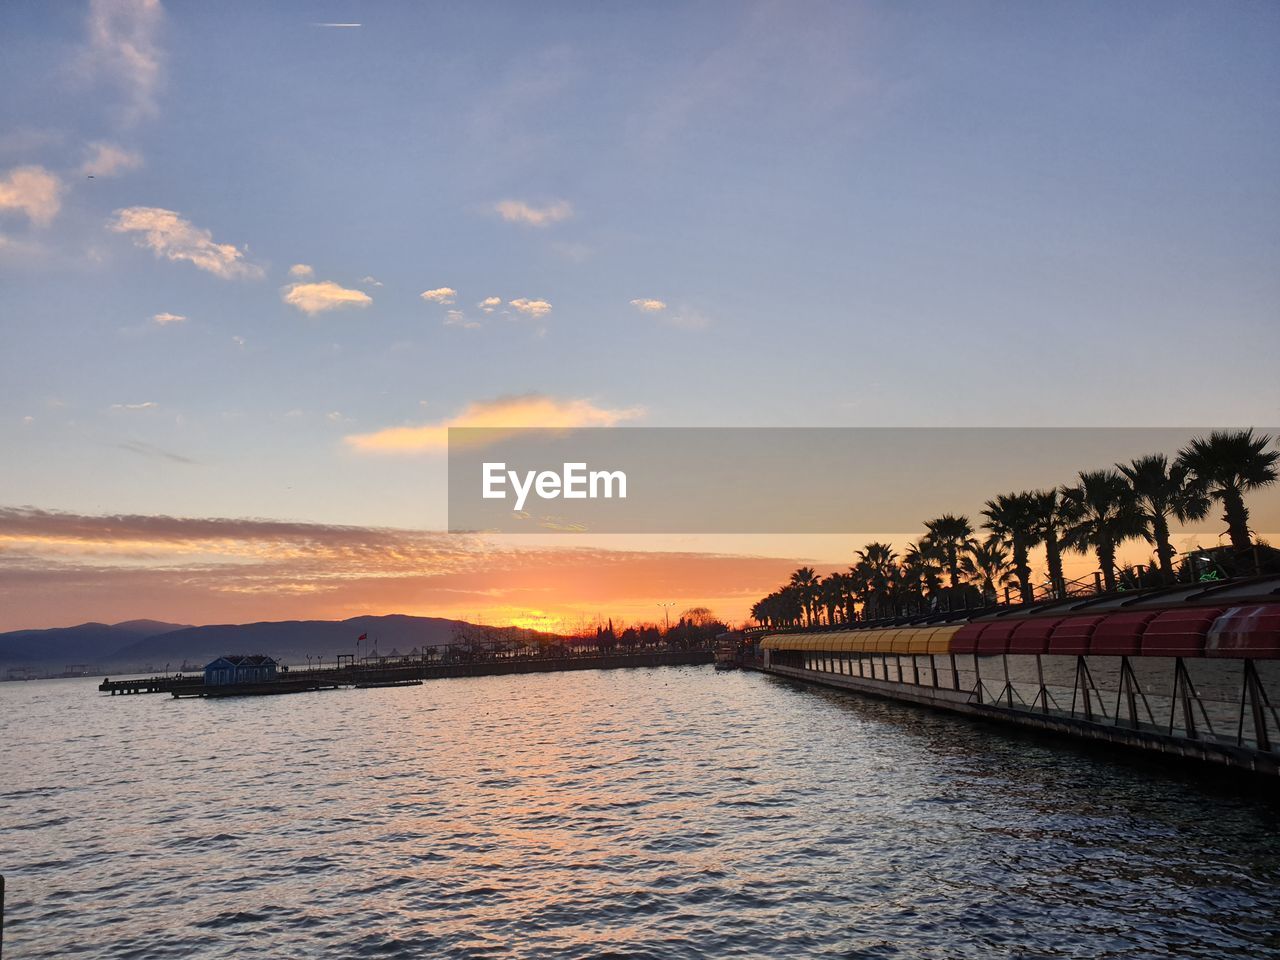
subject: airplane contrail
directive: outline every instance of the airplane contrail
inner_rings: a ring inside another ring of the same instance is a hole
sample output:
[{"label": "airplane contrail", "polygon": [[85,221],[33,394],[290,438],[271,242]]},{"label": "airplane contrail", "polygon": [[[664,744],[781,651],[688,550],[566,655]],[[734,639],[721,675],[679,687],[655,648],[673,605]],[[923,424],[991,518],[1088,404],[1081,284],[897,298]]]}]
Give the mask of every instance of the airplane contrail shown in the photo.
[{"label": "airplane contrail", "polygon": [[344,23],[323,22],[319,23],[313,23],[312,26],[334,28],[357,28],[362,27],[362,23]]}]

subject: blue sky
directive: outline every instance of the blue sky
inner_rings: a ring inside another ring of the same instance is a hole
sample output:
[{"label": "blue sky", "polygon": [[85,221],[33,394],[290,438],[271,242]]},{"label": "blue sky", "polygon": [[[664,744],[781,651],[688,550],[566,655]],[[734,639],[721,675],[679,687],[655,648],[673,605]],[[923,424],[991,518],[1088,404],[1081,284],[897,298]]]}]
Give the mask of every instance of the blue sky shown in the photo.
[{"label": "blue sky", "polygon": [[[440,455],[377,451],[344,439],[506,409],[526,395],[600,421],[672,425],[1161,425],[1276,422],[1280,407],[1274,364],[1280,335],[1280,9],[1273,4],[1085,3],[165,3],[130,0],[53,4],[12,0],[0,7],[0,328],[0,502],[76,511],[263,517],[437,529],[445,522]],[[284,300],[292,285],[327,283],[368,300],[309,313]],[[169,233],[146,247],[157,211],[170,211]]]}]

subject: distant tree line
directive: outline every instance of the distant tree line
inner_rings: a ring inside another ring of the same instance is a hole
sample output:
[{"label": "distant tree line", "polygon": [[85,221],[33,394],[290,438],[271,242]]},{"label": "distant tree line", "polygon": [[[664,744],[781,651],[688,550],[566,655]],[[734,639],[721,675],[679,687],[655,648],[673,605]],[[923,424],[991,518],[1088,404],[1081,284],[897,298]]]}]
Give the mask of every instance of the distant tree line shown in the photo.
[{"label": "distant tree line", "polygon": [[443,654],[447,659],[468,661],[530,657],[556,657],[668,649],[699,649],[711,646],[718,635],[729,630],[729,626],[707,608],[699,606],[687,609],[670,625],[639,623],[616,629],[611,618],[594,626],[582,625],[565,634],[542,632],[510,626],[499,627],[460,623],[455,628],[452,641]]},{"label": "distant tree line", "polygon": [[[981,539],[967,516],[946,514],[924,523],[925,533],[898,555],[891,544],[873,541],[857,552],[850,570],[820,578],[811,566],[797,569],[786,584],[752,605],[755,622],[774,627],[833,625],[999,602],[1002,595],[1014,596],[1026,603],[1070,594],[1063,572],[1064,553],[1094,553],[1102,588],[1169,585],[1197,573],[1192,561],[1178,566],[1170,532],[1171,523],[1201,521],[1217,506],[1221,510],[1231,548],[1213,551],[1213,562],[1228,575],[1262,572],[1263,556],[1274,557],[1276,552],[1252,538],[1245,494],[1275,483],[1280,452],[1270,449],[1273,437],[1250,430],[1214,431],[1206,438],[1194,438],[1171,460],[1163,454],[1151,454],[1111,468],[1079,472],[1074,482],[1050,489],[1001,494],[986,502],[979,528],[986,533]],[[1117,569],[1117,550],[1126,541],[1142,538],[1154,549],[1150,567]],[[1044,547],[1047,580],[1037,591],[1028,557],[1036,547]]]}]

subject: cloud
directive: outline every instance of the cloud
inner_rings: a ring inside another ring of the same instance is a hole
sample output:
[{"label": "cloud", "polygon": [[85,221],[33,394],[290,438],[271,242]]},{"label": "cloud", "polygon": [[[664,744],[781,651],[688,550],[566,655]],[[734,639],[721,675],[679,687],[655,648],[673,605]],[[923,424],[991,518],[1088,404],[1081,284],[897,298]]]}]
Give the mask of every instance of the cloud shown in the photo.
[{"label": "cloud", "polygon": [[711,324],[711,319],[700,311],[690,308],[683,308],[663,318],[664,322],[673,327],[688,330],[703,330]]},{"label": "cloud", "polygon": [[314,270],[310,265],[298,263],[290,267],[289,272],[289,276],[299,279],[304,279],[314,277]]},{"label": "cloud", "polygon": [[443,325],[450,326],[457,326],[466,329],[477,329],[481,327],[481,323],[477,321],[468,319],[462,310],[452,309],[447,311],[447,315]]},{"label": "cloud", "polygon": [[644,416],[642,407],[618,408],[600,407],[586,399],[562,399],[543,394],[531,393],[471,403],[457,416],[429,424],[386,428],[372,433],[348,435],[345,442],[356,451],[374,453],[410,453],[446,450],[449,427],[534,427],[553,428],[606,427]]},{"label": "cloud", "polygon": [[60,209],[63,184],[57,176],[41,166],[30,165],[11,169],[0,181],[0,211],[12,210],[24,213],[33,224],[45,226],[52,221]]},{"label": "cloud", "polygon": [[118,233],[136,233],[142,235],[134,239],[137,245],[150,249],[158,256],[174,261],[188,261],[198,268],[225,279],[244,277],[256,278],[263,275],[262,268],[247,261],[244,253],[233,245],[214,242],[210,231],[195,226],[175,211],[152,207],[130,207],[115,211],[115,219],[108,223],[108,229]]},{"label": "cloud", "polygon": [[572,263],[583,263],[592,257],[595,252],[591,246],[576,242],[555,242],[550,246],[555,254]]},{"label": "cloud", "polygon": [[154,314],[152,318],[154,322],[161,325],[165,325],[184,322],[188,319],[185,315],[179,315],[167,312]]},{"label": "cloud", "polygon": [[148,616],[176,622],[216,623],[347,618],[374,611],[475,618],[498,624],[537,612],[540,629],[594,618],[595,610],[608,609],[617,617],[653,618],[653,596],[669,596],[691,605],[710,605],[719,612],[746,608],[800,565],[794,558],[723,557],[708,553],[667,553],[498,543],[487,538],[439,532],[224,518],[149,516],[96,516],[0,506],[0,630],[98,620],[119,621]]},{"label": "cloud", "polygon": [[631,299],[630,304],[643,312],[651,313],[667,310],[667,304],[663,301],[655,299]]},{"label": "cloud", "polygon": [[331,281],[309,283],[295,283],[284,288],[283,301],[310,315],[326,311],[348,307],[366,307],[373,299],[361,291],[343,287]]},{"label": "cloud", "polygon": [[116,410],[121,410],[136,411],[141,410],[154,409],[158,407],[158,403],[151,401],[147,401],[139,403],[116,403],[111,405],[111,409]]},{"label": "cloud", "polygon": [[609,550],[580,546],[529,546],[462,534],[255,519],[79,514],[0,506],[0,629],[151,617],[179,622],[218,623],[292,619],[341,619],[373,611],[462,617],[500,624],[536,611],[541,629],[593,618],[595,611],[608,610],[618,617],[653,618],[653,597],[669,597],[689,606],[711,605],[718,613],[741,612],[800,565],[797,559],[723,556],[712,553]]},{"label": "cloud", "polygon": [[533,300],[526,298],[521,298],[509,301],[509,305],[513,307],[520,312],[535,319],[541,319],[551,312],[552,306],[548,301],[540,299]]},{"label": "cloud", "polygon": [[568,201],[560,200],[541,207],[536,207],[520,200],[504,200],[495,204],[494,209],[505,221],[538,227],[544,227],[570,218],[573,214],[572,206]]},{"label": "cloud", "polygon": [[327,28],[358,28],[362,27],[362,23],[350,22],[314,22],[310,25],[314,27]]},{"label": "cloud", "polygon": [[243,336],[233,335],[231,338],[238,348],[243,349],[246,344],[246,340]]},{"label": "cloud", "polygon": [[383,283],[370,275],[367,275],[361,278],[360,283],[376,287],[382,287]]},{"label": "cloud", "polygon": [[159,0],[90,0],[87,22],[88,44],[82,61],[89,78],[96,79],[105,77],[119,88],[127,100],[125,120],[130,123],[157,113],[156,96],[163,80],[163,56],[157,37],[165,13]]},{"label": "cloud", "polygon": [[502,298],[494,296],[488,297],[478,303],[476,306],[486,313],[493,313],[502,303]]},{"label": "cloud", "polygon": [[426,301],[444,305],[454,304],[457,291],[450,287],[441,287],[434,289],[425,291],[420,294],[421,298]]},{"label": "cloud", "polygon": [[127,150],[117,145],[100,141],[89,144],[91,155],[80,168],[80,173],[87,176],[102,177],[111,177],[142,167],[143,159],[140,153]]},{"label": "cloud", "polygon": [[194,460],[142,441],[131,440],[116,444],[117,447],[143,456],[156,458],[189,465],[197,464]]}]

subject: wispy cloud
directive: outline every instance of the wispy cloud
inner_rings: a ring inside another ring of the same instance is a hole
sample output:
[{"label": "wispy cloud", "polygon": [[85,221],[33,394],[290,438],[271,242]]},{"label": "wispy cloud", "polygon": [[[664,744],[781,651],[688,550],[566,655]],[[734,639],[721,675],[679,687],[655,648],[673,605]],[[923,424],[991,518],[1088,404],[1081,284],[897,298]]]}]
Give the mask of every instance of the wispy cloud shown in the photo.
[{"label": "wispy cloud", "polygon": [[161,208],[138,206],[115,211],[114,218],[107,227],[114,232],[140,234],[135,239],[136,245],[150,249],[158,256],[174,261],[188,261],[198,268],[225,279],[243,277],[254,278],[263,276],[262,268],[246,260],[244,252],[232,244],[216,243],[209,231],[195,226],[176,212]]},{"label": "wispy cloud", "polygon": [[130,440],[115,444],[119,448],[143,456],[167,460],[173,462],[189,465],[193,465],[198,462],[191,459],[146,442],[134,440]]},{"label": "wispy cloud", "polygon": [[159,404],[153,401],[145,401],[137,403],[116,403],[111,405],[111,410],[138,411],[158,408]]},{"label": "wispy cloud", "polygon": [[106,79],[120,90],[126,100],[125,119],[129,124],[157,113],[156,97],[163,80],[163,55],[157,36],[165,16],[160,0],[90,0],[87,22],[88,42],[82,61],[86,73],[94,80]]},{"label": "wispy cloud", "polygon": [[521,313],[536,319],[540,319],[548,315],[552,309],[551,303],[545,300],[539,299],[520,298],[509,301],[509,305]]},{"label": "wispy cloud", "polygon": [[457,293],[455,289],[446,286],[425,291],[420,294],[421,298],[426,301],[444,305],[454,304]]},{"label": "wispy cloud", "polygon": [[60,209],[63,184],[59,177],[41,166],[29,165],[12,169],[0,179],[0,211],[16,211],[25,214],[32,223],[43,227],[51,222]]},{"label": "wispy cloud", "polygon": [[79,170],[81,174],[96,177],[113,177],[141,167],[143,163],[142,155],[111,143],[99,141],[89,144],[90,154]]},{"label": "wispy cloud", "polygon": [[310,24],[314,27],[327,28],[360,28],[364,24],[353,22],[314,22]]},{"label": "wispy cloud", "polygon": [[493,313],[502,303],[502,298],[494,296],[488,297],[478,303],[477,307],[486,313]]},{"label": "wispy cloud", "polygon": [[647,298],[641,299],[631,299],[630,304],[642,312],[651,313],[663,311],[667,309],[667,304],[662,300]]},{"label": "wispy cloud", "polygon": [[556,255],[570,262],[578,264],[584,263],[594,255],[595,251],[591,246],[577,242],[561,242],[552,243],[551,248]]},{"label": "wispy cloud", "polygon": [[87,515],[0,506],[0,629],[151,617],[182,622],[246,622],[276,619],[343,618],[373,610],[482,618],[496,624],[531,611],[551,613],[546,628],[604,609],[651,618],[653,597],[671,597],[724,612],[744,610],[798,565],[795,559],[508,544],[481,537],[437,532],[248,519],[121,515]]},{"label": "wispy cloud", "polygon": [[385,428],[371,433],[348,435],[344,441],[356,451],[371,453],[411,453],[446,450],[449,427],[485,427],[504,428],[537,427],[555,428],[606,427],[642,417],[645,411],[642,407],[614,408],[602,407],[587,399],[563,399],[543,394],[531,393],[470,403],[459,415],[433,423]]},{"label": "wispy cloud", "polygon": [[449,326],[456,326],[465,329],[477,329],[482,326],[480,322],[468,318],[463,311],[455,309],[450,309],[447,313],[444,325]]},{"label": "wispy cloud", "polygon": [[156,313],[152,318],[154,322],[161,325],[165,325],[185,322],[188,318],[184,315],[180,315],[168,312]]},{"label": "wispy cloud", "polygon": [[366,275],[359,280],[363,284],[376,287],[382,287],[383,283],[370,275]]},{"label": "wispy cloud", "polygon": [[350,307],[367,307],[373,299],[362,291],[343,287],[332,281],[323,281],[310,283],[295,283],[284,288],[282,297],[283,301],[310,315],[332,310]]},{"label": "wispy cloud", "polygon": [[543,227],[569,219],[573,214],[573,209],[569,201],[559,200],[540,207],[518,200],[504,200],[494,204],[494,209],[505,221],[537,227]]},{"label": "wispy cloud", "polygon": [[310,265],[299,263],[291,266],[289,270],[289,275],[296,279],[304,279],[314,277],[314,270]]},{"label": "wispy cloud", "polygon": [[711,325],[711,318],[699,310],[687,307],[683,307],[670,313],[664,313],[663,322],[673,327],[686,330],[701,330]]}]

